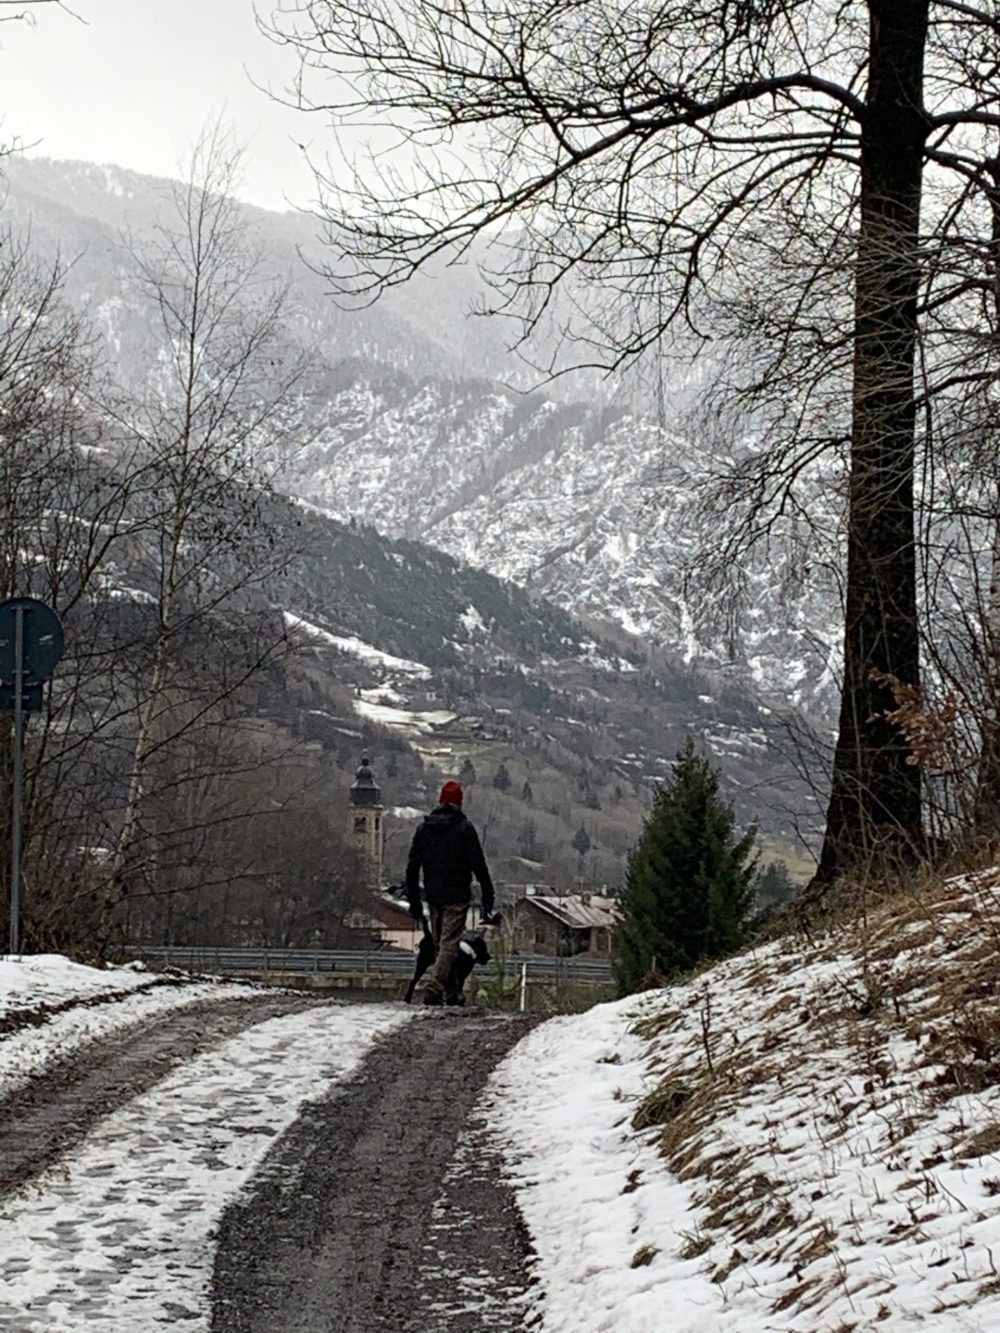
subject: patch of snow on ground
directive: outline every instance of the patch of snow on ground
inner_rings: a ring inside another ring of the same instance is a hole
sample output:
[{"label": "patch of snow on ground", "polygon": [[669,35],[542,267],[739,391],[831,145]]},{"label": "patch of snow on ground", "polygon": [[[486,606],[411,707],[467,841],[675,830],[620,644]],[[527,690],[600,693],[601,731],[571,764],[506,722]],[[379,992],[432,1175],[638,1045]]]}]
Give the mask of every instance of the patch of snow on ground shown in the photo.
[{"label": "patch of snow on ground", "polygon": [[[0,1097],[6,1096],[51,1064],[87,1041],[110,1034],[146,1019],[208,999],[259,994],[259,990],[238,984],[173,979],[154,975],[141,966],[106,969],[83,966],[55,954],[20,958],[0,957],[0,1019],[16,1029],[0,1035]],[[35,1020],[17,1025],[21,1015],[35,1015]],[[59,1005],[60,1012],[46,1012]]]},{"label": "patch of snow on ground", "polygon": [[61,1003],[74,998],[96,998],[109,993],[147,987],[153,979],[150,973],[142,967],[98,968],[76,963],[61,955],[0,955],[0,1019],[13,1010]]},{"label": "patch of snow on ground", "polygon": [[595,669],[614,673],[617,669],[617,663],[602,655],[596,643],[590,640],[584,643],[581,655],[582,659]]},{"label": "patch of snow on ground", "polygon": [[[497,1072],[487,1093],[522,1211],[535,1243],[543,1333],[730,1333],[834,1333],[835,1329],[991,1333],[1000,1325],[1000,1094],[995,1053],[1000,1044],[995,962],[1000,920],[1000,876],[950,881],[929,901],[910,900],[868,923],[832,932],[809,944],[791,938],[722,963],[691,982],[544,1024],[514,1050]],[[656,1089],[669,1107],[651,1129],[633,1127],[635,1110]]]},{"label": "patch of snow on ground", "polygon": [[3,1328],[25,1333],[86,1329],[88,1333],[114,1333],[174,1326],[201,1333],[209,1329],[209,1293],[214,1260],[213,1234],[226,1204],[240,1191],[278,1135],[292,1123],[305,1103],[319,1098],[355,1072],[376,1039],[409,1019],[407,1015],[374,1004],[327,1007],[264,1022],[177,1070],[150,1091],[103,1121],[70,1159],[0,1205],[0,1282],[4,1290]]},{"label": "patch of snow on ground", "polygon": [[358,689],[358,697],[368,703],[381,704],[392,706],[405,706],[409,700],[394,687],[387,685],[381,685],[377,687]]},{"label": "patch of snow on ground", "polygon": [[110,586],[104,589],[107,596],[113,600],[126,600],[138,604],[156,604],[157,598],[146,591],[126,586]]},{"label": "patch of snow on ground", "polygon": [[470,604],[458,618],[460,622],[470,636],[487,633],[487,627],[479,611],[475,606]]},{"label": "patch of snow on ground", "polygon": [[[519,1207],[539,1254],[533,1273],[538,1278],[545,1333],[662,1333],[704,1333],[725,1328],[723,1297],[692,1261],[673,1264],[666,1280],[663,1265],[631,1268],[632,1258],[644,1243],[677,1249],[690,1222],[688,1189],[665,1174],[654,1147],[627,1132],[633,1105],[648,1081],[643,1065],[644,1043],[628,1030],[636,1001],[599,1006],[582,1015],[548,1020],[517,1046],[495,1073],[487,1094],[491,1119],[504,1142]],[[624,1191],[636,1171],[648,1187]]]},{"label": "patch of snow on ground", "polygon": [[442,710],[426,711],[422,712],[403,709],[381,704],[371,703],[364,699],[353,699],[352,703],[356,713],[378,724],[409,734],[428,734],[437,728],[447,725],[454,721],[456,716],[453,712]]},{"label": "patch of snow on ground", "polygon": [[319,506],[298,496],[286,496],[293,503],[305,511],[333,521],[337,523],[344,523],[346,519],[343,513]]},{"label": "patch of snow on ground", "polygon": [[354,636],[340,636],[327,631],[307,620],[286,611],[283,615],[287,626],[316,641],[324,643],[342,652],[356,657],[370,665],[376,665],[411,676],[423,679],[430,679],[431,671],[426,665],[392,655],[369,644]]},{"label": "patch of snow on ground", "polygon": [[623,607],[618,615],[618,620],[624,630],[632,636],[640,639],[650,636],[652,625],[650,618],[633,615],[627,608]]}]

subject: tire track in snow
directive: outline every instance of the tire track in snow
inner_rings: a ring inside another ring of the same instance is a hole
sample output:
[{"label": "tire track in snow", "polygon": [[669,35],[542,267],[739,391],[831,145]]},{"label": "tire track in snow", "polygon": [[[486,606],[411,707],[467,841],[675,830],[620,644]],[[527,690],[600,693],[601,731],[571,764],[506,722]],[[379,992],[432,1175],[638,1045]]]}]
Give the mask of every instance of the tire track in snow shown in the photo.
[{"label": "tire track in snow", "polygon": [[329,1005],[271,1019],[190,1060],[98,1122],[72,1156],[0,1204],[0,1285],[4,1292],[4,1333],[118,1333],[182,1327],[194,1333],[208,1329],[208,1301],[216,1226],[223,1209],[242,1188],[277,1136],[294,1121],[304,1104],[352,1075],[378,1038],[410,1016],[380,1005]]},{"label": "tire track in snow", "polygon": [[350,1083],[331,1097],[311,1104],[266,1159],[249,1192],[228,1208],[221,1225],[213,1295],[212,1333],[514,1333],[523,1328],[524,1301],[529,1281],[526,1238],[487,1126],[477,1123],[476,1099],[497,1063],[538,1019],[489,1012],[429,1011],[376,1048]]},{"label": "tire track in snow", "polygon": [[229,1039],[250,1026],[282,1014],[298,1011],[315,1003],[302,995],[262,995],[203,1000],[115,1031],[112,1035],[85,1043],[0,1101],[0,1195],[19,1188],[78,1144],[99,1120],[163,1079],[175,1066]]}]

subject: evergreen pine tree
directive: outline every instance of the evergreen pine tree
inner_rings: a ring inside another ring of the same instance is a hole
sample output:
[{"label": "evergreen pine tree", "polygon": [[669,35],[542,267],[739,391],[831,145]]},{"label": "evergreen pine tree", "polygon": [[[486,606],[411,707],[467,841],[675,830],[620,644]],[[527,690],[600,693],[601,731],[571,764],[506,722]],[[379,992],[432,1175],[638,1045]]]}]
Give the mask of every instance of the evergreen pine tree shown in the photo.
[{"label": "evergreen pine tree", "polygon": [[755,879],[755,900],[758,911],[767,911],[788,902],[796,895],[796,885],[784,860],[777,859],[770,862],[761,869]]},{"label": "evergreen pine tree", "polygon": [[584,803],[588,808],[596,810],[601,810],[601,804],[598,794],[588,785],[583,792],[583,799]]},{"label": "evergreen pine tree", "polygon": [[740,945],[753,907],[755,866],[754,860],[755,828],[738,837],[732,808],[720,798],[718,774],[707,760],[697,754],[690,739],[677,755],[672,778],[658,791],[639,840],[629,857],[621,904],[622,918],[615,932],[615,973],[620,995],[631,993],[652,970],[669,977],[690,969],[701,959],[722,957]]},{"label": "evergreen pine tree", "polygon": [[511,787],[511,779],[510,774],[505,762],[501,761],[493,778],[493,786],[502,792],[506,792]]}]

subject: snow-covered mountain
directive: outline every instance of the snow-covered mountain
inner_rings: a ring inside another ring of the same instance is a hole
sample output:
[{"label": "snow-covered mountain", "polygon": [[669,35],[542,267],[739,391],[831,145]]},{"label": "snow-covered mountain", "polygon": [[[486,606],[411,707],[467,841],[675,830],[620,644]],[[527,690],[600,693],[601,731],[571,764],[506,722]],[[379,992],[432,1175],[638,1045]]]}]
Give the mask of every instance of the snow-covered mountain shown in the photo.
[{"label": "snow-covered mountain", "polygon": [[519,395],[484,381],[419,378],[354,365],[350,384],[328,396],[315,416],[318,434],[297,451],[285,480],[288,489],[342,518],[360,517],[387,531],[411,535],[520,584],[573,612],[606,622],[675,653],[686,664],[728,671],[766,692],[804,706],[828,704],[833,688],[828,649],[837,642],[837,604],[831,588],[771,559],[746,569],[752,595],[736,633],[728,632],[720,604],[690,579],[711,540],[698,513],[694,446],[653,419],[629,409],[557,403],[539,394]]},{"label": "snow-covered mountain", "polygon": [[[638,411],[621,385],[606,383],[582,401],[565,401],[549,391],[524,392],[525,368],[504,349],[509,330],[491,321],[466,317],[479,282],[472,267],[443,268],[389,294],[372,309],[340,310],[300,256],[323,261],[313,218],[246,209],[273,271],[295,275],[296,337],[316,350],[300,444],[284,473],[285,488],[342,520],[358,519],[389,535],[415,537],[551,599],[570,612],[616,626],[696,667],[721,670],[769,695],[825,711],[834,693],[829,661],[837,646],[835,591],[823,581],[768,563],[743,571],[752,592],[739,623],[727,620],[715,598],[689,580],[712,540],[696,514],[692,472],[704,470],[698,443],[678,434],[676,412],[690,401],[692,380],[711,381],[710,367],[665,369],[659,413]],[[152,334],[130,299],[125,233],[140,245],[171,185],[116,168],[33,160],[6,164],[9,188],[2,213],[14,226],[31,226],[33,243],[72,260],[67,293],[88,311],[125,373],[139,374]]]}]

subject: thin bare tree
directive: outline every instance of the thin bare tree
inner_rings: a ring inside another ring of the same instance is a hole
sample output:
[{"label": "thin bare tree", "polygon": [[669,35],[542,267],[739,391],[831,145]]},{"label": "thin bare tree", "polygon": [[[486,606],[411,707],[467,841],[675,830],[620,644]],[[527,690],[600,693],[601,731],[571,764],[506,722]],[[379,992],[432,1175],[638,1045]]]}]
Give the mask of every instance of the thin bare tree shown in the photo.
[{"label": "thin bare tree", "polygon": [[[0,242],[0,562],[0,598],[30,594],[56,607],[67,627],[67,651],[40,712],[29,714],[26,745],[24,870],[27,883],[25,933],[29,944],[64,944],[87,877],[85,869],[92,848],[105,842],[115,787],[106,769],[104,745],[126,708],[107,691],[117,646],[108,623],[109,604],[104,596],[107,566],[125,549],[131,529],[130,503],[136,478],[131,450],[116,439],[94,404],[99,383],[97,343],[82,320],[61,299],[63,271],[59,261],[46,265],[33,259],[27,239],[7,231]],[[2,715],[3,796],[0,800],[0,828],[7,828],[10,815],[11,716]],[[8,866],[4,858],[0,878],[7,885]]]},{"label": "thin bare tree", "polygon": [[170,217],[160,221],[153,245],[145,238],[130,245],[136,273],[136,299],[146,301],[156,331],[157,363],[149,367],[140,402],[125,395],[111,411],[119,427],[133,437],[144,464],[145,489],[132,506],[147,574],[149,629],[146,658],[136,678],[136,713],[126,797],[114,855],[114,875],[120,894],[134,888],[153,863],[154,831],[143,826],[151,766],[158,753],[201,725],[213,725],[226,700],[239,708],[238,695],[283,641],[280,633],[266,642],[259,637],[262,583],[293,554],[277,545],[263,515],[271,480],[280,467],[296,418],[293,393],[307,361],[285,335],[287,290],[267,273],[244,213],[232,195],[241,155],[220,125],[209,127],[194,149],[187,181],[173,192]]}]

